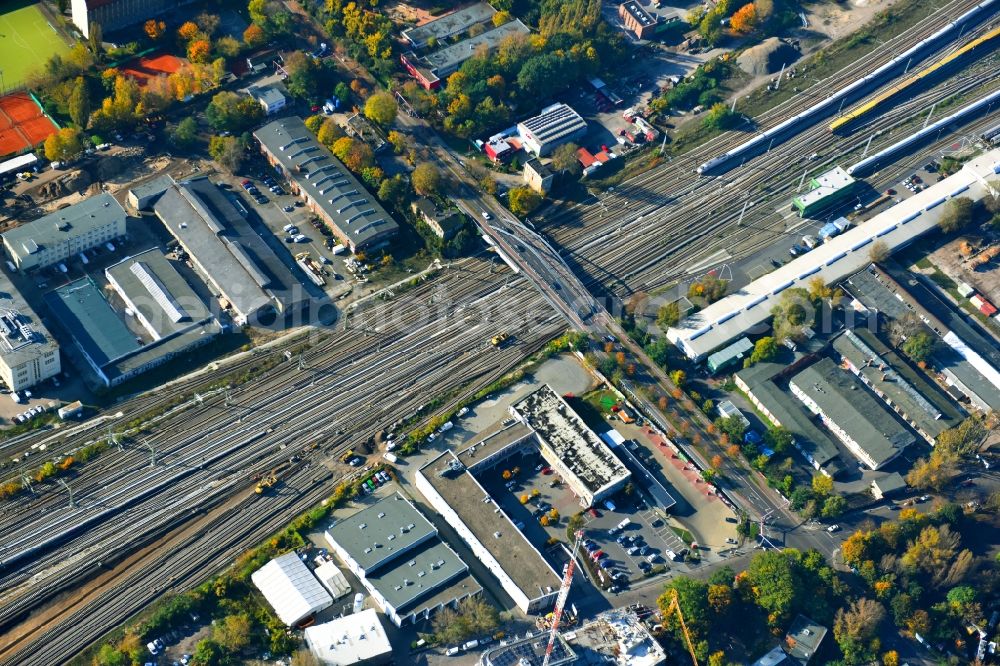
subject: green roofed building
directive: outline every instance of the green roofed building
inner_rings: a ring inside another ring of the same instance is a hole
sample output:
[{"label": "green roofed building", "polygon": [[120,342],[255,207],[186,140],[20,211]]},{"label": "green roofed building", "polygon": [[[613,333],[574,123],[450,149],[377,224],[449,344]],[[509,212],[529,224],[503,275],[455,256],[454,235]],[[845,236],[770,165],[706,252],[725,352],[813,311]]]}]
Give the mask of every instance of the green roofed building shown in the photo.
[{"label": "green roofed building", "polygon": [[712,374],[716,374],[731,367],[737,366],[747,354],[753,350],[754,345],[748,338],[743,337],[730,345],[710,355],[707,359],[706,363],[709,370]]},{"label": "green roofed building", "polygon": [[839,166],[809,180],[809,191],[793,199],[792,203],[802,217],[808,217],[816,212],[830,207],[843,201],[851,196],[857,181]]}]

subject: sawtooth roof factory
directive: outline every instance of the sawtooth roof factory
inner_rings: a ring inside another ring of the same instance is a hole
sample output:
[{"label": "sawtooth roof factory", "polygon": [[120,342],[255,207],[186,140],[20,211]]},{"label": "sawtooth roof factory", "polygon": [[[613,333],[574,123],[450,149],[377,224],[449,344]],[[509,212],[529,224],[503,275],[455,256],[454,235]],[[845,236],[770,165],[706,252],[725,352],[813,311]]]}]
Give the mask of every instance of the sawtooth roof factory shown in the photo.
[{"label": "sawtooth roof factory", "polygon": [[71,337],[92,370],[105,386],[117,385],[210,341],[223,330],[206,306],[157,247],[124,260],[107,268],[105,274],[112,288],[111,295],[120,299],[122,306],[116,310],[99,286],[86,276],[46,294],[45,298],[55,318]]},{"label": "sawtooth roof factory", "polygon": [[74,255],[125,235],[127,213],[111,194],[104,192],[30,222],[23,223],[2,235],[4,248],[10,261],[21,271],[47,267],[68,259]]},{"label": "sawtooth roof factory", "polygon": [[879,469],[899,455],[906,448],[915,442],[914,436],[885,409],[874,396],[867,392],[856,375],[840,369],[830,358],[823,358],[792,377],[789,383],[790,391],[815,414],[820,417],[826,427],[861,461],[873,470]]},{"label": "sawtooth roof factory", "polygon": [[587,130],[587,123],[575,110],[563,103],[558,103],[543,109],[539,115],[517,123],[517,129],[523,143],[525,150],[533,153],[538,157],[543,157],[549,154],[558,146],[576,139],[584,135]]},{"label": "sawtooth roof factory", "polygon": [[630,480],[631,473],[609,447],[551,387],[545,384],[509,408],[512,416],[532,430],[539,444],[542,456],[556,469],[580,500],[582,506],[588,507],[618,491]]},{"label": "sawtooth roof factory", "polygon": [[306,127],[301,118],[294,116],[276,120],[255,131],[254,135],[269,163],[287,179],[294,193],[301,197],[309,209],[321,218],[340,241],[351,248],[352,252],[373,249],[386,245],[398,232],[398,225],[373,195],[368,192],[360,182]]},{"label": "sawtooth roof factory", "polygon": [[325,538],[331,549],[358,578],[385,613],[397,626],[427,618],[439,609],[456,604],[463,599],[479,595],[482,589],[459,556],[439,537],[437,529],[402,495],[395,493],[338,522],[326,531]]},{"label": "sawtooth roof factory", "polygon": [[540,552],[490,495],[477,478],[516,453],[526,450],[534,451],[536,446],[531,430],[520,423],[509,427],[487,432],[457,454],[447,450],[423,466],[417,473],[416,486],[432,506],[459,534],[477,557],[499,581],[521,611],[527,614],[538,613],[552,607],[558,592],[560,577]]},{"label": "sawtooth roof factory", "polygon": [[176,239],[213,292],[238,325],[257,323],[268,318],[276,312],[288,316],[304,308],[309,300],[309,295],[288,268],[267,244],[250,226],[225,193],[205,177],[165,185],[164,189],[153,205],[154,212]]}]

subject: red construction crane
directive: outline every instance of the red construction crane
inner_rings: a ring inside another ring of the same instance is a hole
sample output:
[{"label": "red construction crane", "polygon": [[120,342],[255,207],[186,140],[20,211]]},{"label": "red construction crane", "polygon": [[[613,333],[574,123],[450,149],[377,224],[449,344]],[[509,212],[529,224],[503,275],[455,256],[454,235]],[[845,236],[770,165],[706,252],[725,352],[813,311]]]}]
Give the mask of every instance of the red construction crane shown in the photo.
[{"label": "red construction crane", "polygon": [[546,649],[542,666],[549,666],[556,639],[561,617],[570,589],[580,545],[583,539],[583,530],[578,530],[575,534],[575,539],[571,558],[565,569],[559,592],[557,597],[552,619],[549,640]]}]

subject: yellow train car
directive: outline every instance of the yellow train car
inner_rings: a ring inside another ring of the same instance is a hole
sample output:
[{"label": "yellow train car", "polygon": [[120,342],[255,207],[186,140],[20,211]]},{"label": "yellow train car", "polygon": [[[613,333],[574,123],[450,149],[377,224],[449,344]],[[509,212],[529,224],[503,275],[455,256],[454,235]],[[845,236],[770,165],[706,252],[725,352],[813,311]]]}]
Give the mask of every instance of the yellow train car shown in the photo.
[{"label": "yellow train car", "polygon": [[848,113],[839,117],[829,125],[830,132],[834,132],[868,113],[891,98],[915,84],[932,75],[944,67],[983,44],[987,43],[1000,35],[1000,27],[997,27],[943,57],[934,63],[889,89],[877,95]]}]

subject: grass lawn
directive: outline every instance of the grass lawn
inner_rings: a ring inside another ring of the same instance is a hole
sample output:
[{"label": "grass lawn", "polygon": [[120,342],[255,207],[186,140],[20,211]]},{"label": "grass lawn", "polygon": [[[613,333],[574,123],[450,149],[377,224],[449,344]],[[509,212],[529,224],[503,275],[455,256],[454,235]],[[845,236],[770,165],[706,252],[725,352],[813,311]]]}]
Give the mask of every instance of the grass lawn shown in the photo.
[{"label": "grass lawn", "polygon": [[69,51],[69,47],[62,38],[48,23],[39,9],[35,0],[15,0],[11,2],[4,2],[0,15],[0,69],[3,73],[3,82],[6,89],[21,86],[30,71],[39,67],[54,54],[64,54]]}]

